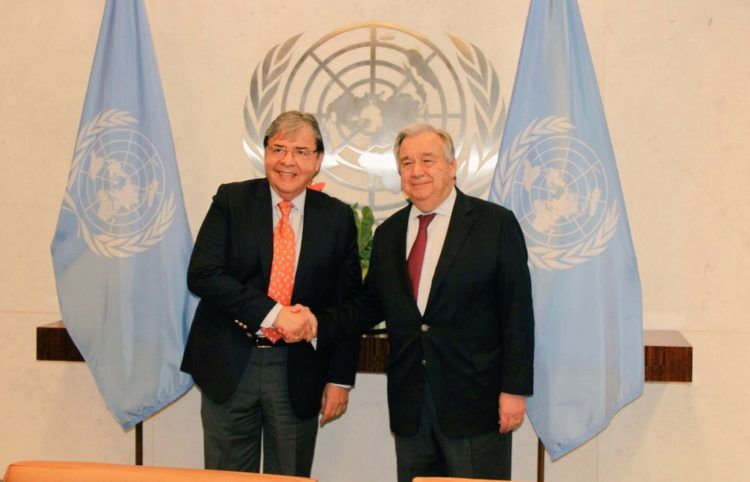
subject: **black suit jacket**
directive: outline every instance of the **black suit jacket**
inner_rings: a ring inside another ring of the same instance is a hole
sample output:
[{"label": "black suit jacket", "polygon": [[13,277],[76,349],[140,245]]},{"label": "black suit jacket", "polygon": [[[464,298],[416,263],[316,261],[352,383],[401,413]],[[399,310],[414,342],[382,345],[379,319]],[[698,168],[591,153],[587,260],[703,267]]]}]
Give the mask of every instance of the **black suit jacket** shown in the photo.
[{"label": "black suit jacket", "polygon": [[371,262],[363,296],[340,308],[319,314],[319,347],[385,319],[391,350],[387,369],[390,422],[392,431],[401,436],[412,436],[418,430],[425,388],[428,379],[442,430],[448,437],[470,437],[498,430],[498,397],[500,392],[530,395],[533,389],[533,363],[534,327],[530,281],[524,237],[514,215],[503,207],[462,194],[459,190],[446,237],[437,265],[424,315],[420,314],[413,296],[406,261],[406,234],[410,205],[399,211],[384,222],[375,232]]},{"label": "black suit jacket", "polygon": [[[270,187],[266,178],[220,186],[198,234],[188,269],[188,287],[200,299],[190,331],[181,368],[192,376],[205,395],[220,404],[233,394],[247,365],[253,336],[257,332],[262,321],[276,302],[267,296],[273,252],[273,226]],[[307,190],[302,239],[292,300],[318,310],[339,304],[361,288],[361,277],[353,213],[348,205],[323,193]],[[319,413],[322,390],[326,382],[354,385],[359,339],[351,338],[328,349],[314,350],[309,343],[296,343],[288,347],[288,387],[292,409],[299,418],[305,419]]]}]

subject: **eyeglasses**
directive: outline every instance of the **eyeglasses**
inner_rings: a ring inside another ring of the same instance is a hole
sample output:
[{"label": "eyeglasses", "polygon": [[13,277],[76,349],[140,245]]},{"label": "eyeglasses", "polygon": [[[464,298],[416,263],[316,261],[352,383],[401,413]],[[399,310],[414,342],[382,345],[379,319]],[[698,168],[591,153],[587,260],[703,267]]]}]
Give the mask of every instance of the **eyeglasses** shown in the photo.
[{"label": "eyeglasses", "polygon": [[266,151],[272,159],[277,160],[283,159],[289,151],[290,153],[291,151],[292,159],[296,161],[306,161],[312,158],[318,151],[305,148],[289,148],[282,146],[274,145],[266,147]]}]

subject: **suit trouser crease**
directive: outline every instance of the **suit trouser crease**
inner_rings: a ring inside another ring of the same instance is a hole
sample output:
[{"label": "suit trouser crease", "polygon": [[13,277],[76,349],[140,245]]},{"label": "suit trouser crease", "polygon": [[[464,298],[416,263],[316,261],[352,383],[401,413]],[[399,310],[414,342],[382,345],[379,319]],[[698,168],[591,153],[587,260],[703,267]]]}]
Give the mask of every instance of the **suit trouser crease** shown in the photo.
[{"label": "suit trouser crease", "polygon": [[496,431],[474,437],[460,438],[447,437],[440,428],[432,392],[427,383],[421,412],[419,430],[415,435],[404,437],[395,435],[397,462],[398,482],[411,482],[414,477],[434,476],[497,479],[511,479],[511,460],[512,438],[511,434],[500,434]]},{"label": "suit trouser crease", "polygon": [[236,390],[226,402],[217,405],[202,394],[201,414],[203,423],[205,467],[209,469],[232,470],[252,472],[260,472],[261,446],[263,453],[263,472],[286,475],[309,476],[311,469],[317,432],[317,417],[301,420],[293,413],[289,399],[287,383],[287,348],[275,348],[261,349],[252,347],[249,361]]}]

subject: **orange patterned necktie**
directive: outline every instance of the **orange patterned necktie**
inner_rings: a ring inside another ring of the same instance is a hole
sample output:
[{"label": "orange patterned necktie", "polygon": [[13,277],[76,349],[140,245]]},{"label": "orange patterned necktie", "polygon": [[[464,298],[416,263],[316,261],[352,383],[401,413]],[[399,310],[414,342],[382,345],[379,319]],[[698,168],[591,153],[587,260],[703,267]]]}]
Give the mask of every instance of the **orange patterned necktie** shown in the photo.
[{"label": "orange patterned necktie", "polygon": [[[283,201],[278,204],[282,215],[274,231],[273,242],[273,255],[268,295],[283,306],[290,306],[294,284],[295,270],[295,234],[290,223],[290,212],[293,207],[292,203],[288,201]],[[282,336],[276,328],[261,328],[261,330],[272,343],[276,343]]]}]

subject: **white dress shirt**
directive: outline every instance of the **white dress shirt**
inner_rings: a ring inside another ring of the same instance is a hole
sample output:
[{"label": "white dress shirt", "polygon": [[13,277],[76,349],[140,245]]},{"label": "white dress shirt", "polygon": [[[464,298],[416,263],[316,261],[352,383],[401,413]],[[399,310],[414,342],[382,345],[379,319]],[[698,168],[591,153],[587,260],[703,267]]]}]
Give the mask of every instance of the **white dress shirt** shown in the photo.
[{"label": "white dress shirt", "polygon": [[[436,267],[444,244],[457,194],[454,186],[446,199],[433,211],[436,215],[427,227],[427,242],[420,277],[417,304],[420,313],[424,314]],[[419,227],[418,215],[431,214],[422,212],[413,204],[409,216],[406,240],[406,253],[407,259],[418,233]]]}]

